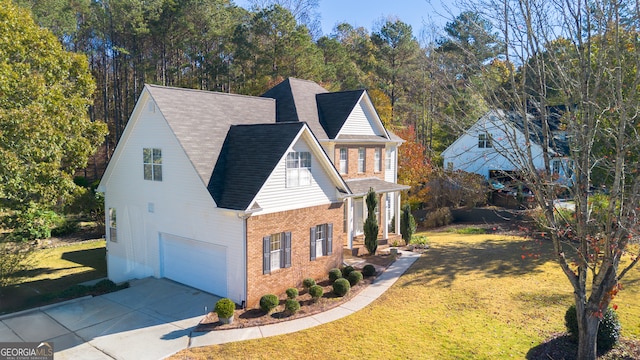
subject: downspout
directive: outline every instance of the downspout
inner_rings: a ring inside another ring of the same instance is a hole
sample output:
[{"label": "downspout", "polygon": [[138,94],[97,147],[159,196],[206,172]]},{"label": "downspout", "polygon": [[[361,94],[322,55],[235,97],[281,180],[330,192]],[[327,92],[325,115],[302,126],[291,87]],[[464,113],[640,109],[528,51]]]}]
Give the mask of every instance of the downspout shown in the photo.
[{"label": "downspout", "polygon": [[243,223],[242,227],[243,234],[242,236],[245,244],[244,249],[245,255],[244,253],[245,262],[244,291],[243,298],[240,305],[244,309],[246,308],[246,304],[248,296],[248,239],[247,235],[248,233],[248,229],[247,222],[248,218],[252,216],[254,212],[261,211],[261,208],[257,208],[250,210],[237,212],[237,216],[241,219]]}]

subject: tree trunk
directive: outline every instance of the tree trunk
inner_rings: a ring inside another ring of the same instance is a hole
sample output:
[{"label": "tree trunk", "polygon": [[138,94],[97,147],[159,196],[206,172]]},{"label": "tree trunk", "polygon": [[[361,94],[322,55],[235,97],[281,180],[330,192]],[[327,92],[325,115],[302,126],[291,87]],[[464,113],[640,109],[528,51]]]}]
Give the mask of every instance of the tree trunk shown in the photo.
[{"label": "tree trunk", "polygon": [[600,320],[597,316],[590,314],[585,305],[577,305],[577,316],[579,333],[578,352],[577,360],[597,360],[597,336]]}]

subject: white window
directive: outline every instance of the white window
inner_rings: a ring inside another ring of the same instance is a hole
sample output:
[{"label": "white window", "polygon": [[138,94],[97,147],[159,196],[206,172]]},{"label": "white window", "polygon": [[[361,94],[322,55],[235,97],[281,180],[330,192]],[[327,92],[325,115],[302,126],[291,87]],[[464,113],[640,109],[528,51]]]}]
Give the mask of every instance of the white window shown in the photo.
[{"label": "white window", "polygon": [[281,253],[282,249],[281,238],[281,233],[271,235],[270,244],[270,269],[273,270],[279,269],[281,266]]},{"label": "white window", "polygon": [[330,223],[326,224],[322,224],[314,226],[310,228],[310,260],[314,260],[319,257],[331,255],[332,253],[333,243],[332,238],[333,224]]},{"label": "white window", "polygon": [[274,270],[291,267],[291,232],[282,232],[263,237],[263,274],[268,274]]},{"label": "white window", "polygon": [[286,186],[291,187],[302,186],[311,184],[311,154],[308,152],[291,152],[287,155],[286,164]]},{"label": "white window", "polygon": [[552,162],[552,168],[553,174],[559,174],[560,172],[560,166],[561,164],[559,160],[555,160],[553,161]]},{"label": "white window", "polygon": [[366,149],[364,148],[359,148],[358,151],[358,172],[360,173],[364,173],[366,169]]},{"label": "white window", "polygon": [[376,148],[374,154],[374,172],[380,172],[381,170],[381,148]]},{"label": "white window", "polygon": [[386,170],[388,171],[392,171],[393,157],[393,152],[391,148],[387,148],[386,151],[385,158]]},{"label": "white window", "polygon": [[348,172],[348,149],[346,148],[340,148],[339,151],[339,157],[340,155],[339,162],[339,170],[341,174],[347,174]]},{"label": "white window", "polygon": [[109,216],[109,240],[112,242],[117,242],[117,235],[116,214],[116,209],[114,208],[109,208],[108,214]]},{"label": "white window", "polygon": [[144,178],[145,180],[162,181],[162,154],[161,149],[151,148],[143,148],[143,162]]},{"label": "white window", "polygon": [[481,133],[479,134],[478,135],[478,147],[481,148],[492,148],[491,136],[487,133]]}]

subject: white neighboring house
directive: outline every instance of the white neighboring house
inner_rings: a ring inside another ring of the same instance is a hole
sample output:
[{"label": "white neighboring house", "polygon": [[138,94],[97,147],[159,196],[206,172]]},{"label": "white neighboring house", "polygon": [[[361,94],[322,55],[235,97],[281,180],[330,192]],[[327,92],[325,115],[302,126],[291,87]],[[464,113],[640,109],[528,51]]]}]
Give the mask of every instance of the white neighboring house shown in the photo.
[{"label": "white neighboring house", "polygon": [[[498,110],[491,110],[483,116],[448,147],[442,153],[445,170],[460,170],[481,175],[488,179],[514,173],[530,167],[527,161],[526,148],[530,148],[532,161],[535,171],[544,170],[543,150],[539,122],[532,115],[528,115],[529,137],[525,136],[524,122],[519,114]],[[550,165],[551,170],[557,177],[559,183],[569,183],[573,174],[568,156],[568,148],[565,133],[554,127],[552,122],[551,129],[553,140],[548,150],[552,157]]]}]

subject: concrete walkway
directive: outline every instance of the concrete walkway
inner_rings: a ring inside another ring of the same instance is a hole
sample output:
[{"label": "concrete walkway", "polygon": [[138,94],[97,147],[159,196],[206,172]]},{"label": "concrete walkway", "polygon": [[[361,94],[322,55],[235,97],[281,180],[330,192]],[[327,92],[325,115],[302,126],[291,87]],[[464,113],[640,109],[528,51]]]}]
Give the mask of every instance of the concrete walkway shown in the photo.
[{"label": "concrete walkway", "polygon": [[339,306],[330,310],[310,316],[283,322],[256,327],[191,333],[189,347],[197,347],[221,344],[231,342],[276,336],[295,332],[331,322],[350,315],[365,307],[375,300],[394,284],[403,273],[419,258],[421,254],[412,252],[399,251],[402,255],[392,264],[370,285],[350,300]]},{"label": "concrete walkway", "polygon": [[69,359],[110,359],[137,360],[166,358],[185,348],[205,346],[286,334],[317,326],[348,316],[370,304],[394,284],[401,275],[417,260],[421,254],[403,251],[401,256],[369,286],[347,302],[335,308],[315,315],[263,326],[206,332],[194,332],[195,327],[208,311],[212,310],[219,297],[164,279],[149,278],[133,281],[130,288],[96,297],[86,297],[23,312],[0,316],[0,341],[53,342],[56,360]]}]

